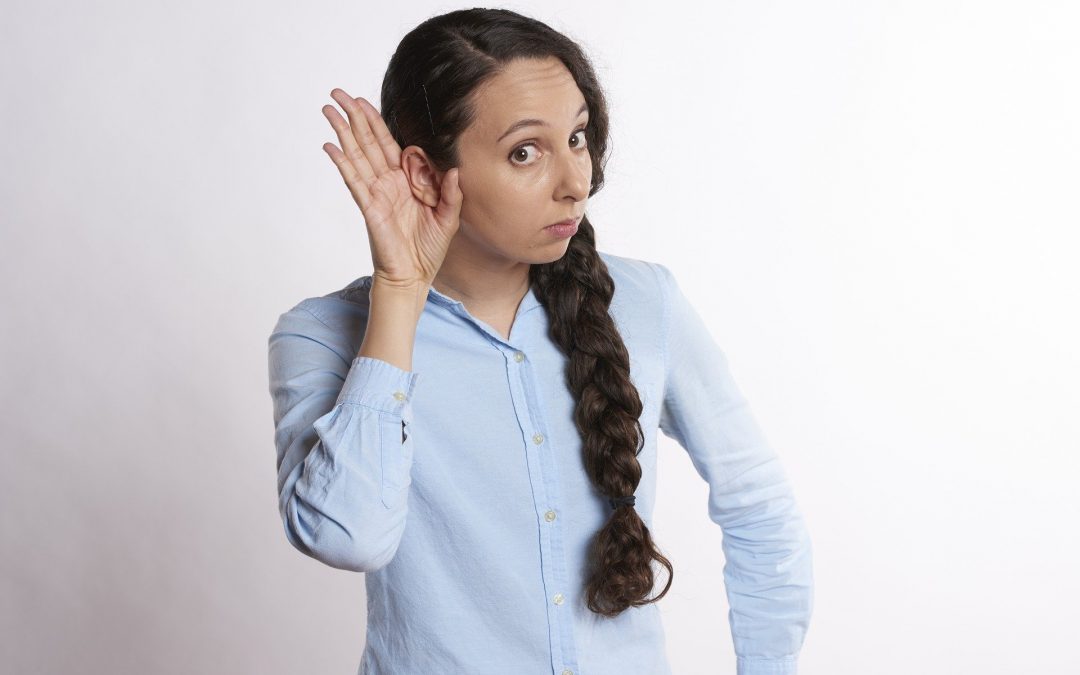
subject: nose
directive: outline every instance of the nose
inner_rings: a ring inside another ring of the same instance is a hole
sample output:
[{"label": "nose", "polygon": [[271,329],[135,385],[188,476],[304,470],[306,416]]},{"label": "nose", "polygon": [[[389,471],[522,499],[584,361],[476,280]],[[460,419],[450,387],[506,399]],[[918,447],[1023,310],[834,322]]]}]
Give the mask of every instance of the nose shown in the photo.
[{"label": "nose", "polygon": [[576,202],[588,198],[592,180],[592,165],[589,155],[579,150],[569,150],[563,153],[558,169],[560,173],[556,197],[561,200],[571,196]]}]

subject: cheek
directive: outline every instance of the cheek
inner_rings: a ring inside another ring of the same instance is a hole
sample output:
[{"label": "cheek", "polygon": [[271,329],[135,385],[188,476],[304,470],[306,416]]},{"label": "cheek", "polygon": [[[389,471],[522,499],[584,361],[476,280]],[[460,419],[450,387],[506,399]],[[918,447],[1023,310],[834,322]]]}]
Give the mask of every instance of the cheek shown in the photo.
[{"label": "cheek", "polygon": [[580,163],[579,165],[583,174],[591,183],[593,167],[591,157],[588,151],[585,151],[581,156]]},{"label": "cheek", "polygon": [[[551,213],[551,197],[556,176],[551,172],[512,167],[508,162],[504,167],[495,163],[482,170],[470,172],[468,186],[462,208],[462,218],[470,223],[487,237],[498,239],[511,238],[545,225],[543,219]],[[591,172],[591,164],[586,157],[583,166]]]},{"label": "cheek", "polygon": [[463,188],[463,199],[461,217],[466,220],[477,225],[482,225],[486,222],[496,217],[500,210],[501,192],[502,183],[505,179],[496,172],[488,171],[472,171],[469,176],[467,187]]}]

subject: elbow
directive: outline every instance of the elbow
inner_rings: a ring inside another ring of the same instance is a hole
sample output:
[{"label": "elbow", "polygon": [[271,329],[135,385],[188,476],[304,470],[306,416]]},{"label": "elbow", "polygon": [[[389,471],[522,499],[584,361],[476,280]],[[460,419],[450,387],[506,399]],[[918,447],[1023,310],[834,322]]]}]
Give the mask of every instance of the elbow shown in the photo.
[{"label": "elbow", "polygon": [[361,573],[375,572],[388,565],[396,553],[397,541],[387,541],[383,539],[357,535],[331,521],[324,523],[316,534],[312,551],[312,557],[334,568]]},{"label": "elbow", "polygon": [[289,511],[285,514],[284,525],[287,538],[294,548],[308,556],[336,569],[362,573],[375,572],[388,565],[396,553],[400,540],[400,532],[395,536],[389,531],[379,534],[351,529],[324,515],[310,519],[304,517],[290,506]]},{"label": "elbow", "polygon": [[813,545],[807,520],[799,507],[793,503],[790,510],[774,519],[760,522],[755,525],[762,533],[760,548],[756,549],[755,555],[765,564],[774,564],[775,574],[788,574],[797,579],[800,585],[811,586],[812,573]]},{"label": "elbow", "polygon": [[724,534],[723,547],[728,558],[736,557],[752,569],[756,584],[767,585],[782,577],[788,586],[808,588],[813,584],[813,543],[807,518],[789,492],[771,500],[760,502],[733,517],[723,521]]}]

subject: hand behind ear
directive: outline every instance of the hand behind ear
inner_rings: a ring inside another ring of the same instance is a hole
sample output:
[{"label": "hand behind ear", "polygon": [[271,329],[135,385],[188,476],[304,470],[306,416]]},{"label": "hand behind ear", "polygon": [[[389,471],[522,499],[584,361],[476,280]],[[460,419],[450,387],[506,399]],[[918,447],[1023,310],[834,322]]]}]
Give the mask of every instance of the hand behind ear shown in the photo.
[{"label": "hand behind ear", "polygon": [[437,186],[437,201],[432,191],[415,191],[401,163],[402,152],[378,110],[363,97],[353,98],[340,89],[334,89],[330,94],[348,115],[347,122],[332,105],[323,106],[323,111],[337,134],[342,149],[328,142],[322,146],[335,164],[363,215],[367,229],[375,277],[381,283],[403,287],[430,286],[444,259],[451,240],[459,227],[462,196],[458,181],[459,169],[455,167],[446,172]]}]

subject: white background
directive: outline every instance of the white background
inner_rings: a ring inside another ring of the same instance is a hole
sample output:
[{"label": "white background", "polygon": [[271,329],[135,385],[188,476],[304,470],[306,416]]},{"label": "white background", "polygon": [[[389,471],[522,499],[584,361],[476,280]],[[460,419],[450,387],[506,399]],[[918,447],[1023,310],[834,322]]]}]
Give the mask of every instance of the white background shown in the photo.
[{"label": "white background", "polygon": [[[1080,169],[1080,15],[1074,2],[834,1],[639,4],[543,2],[506,5],[548,22],[585,46],[610,97],[613,138],[606,186],[588,205],[600,249],[668,264],[728,355],[737,380],[789,472],[815,542],[815,611],[800,660],[802,675],[1055,674],[1077,673],[1080,587],[1078,245]],[[2,410],[0,646],[6,673],[355,673],[364,641],[364,578],[317,564],[288,545],[278,512],[265,342],[278,315],[303,298],[329,292],[372,270],[361,215],[321,145],[336,138],[320,111],[334,86],[377,103],[384,68],[399,39],[422,19],[459,6],[440,3],[246,2],[5,2],[0,31]],[[663,437],[655,536],[677,572],[662,609],[676,675],[734,674],[718,529],[706,516],[706,487],[676,442]]]}]

